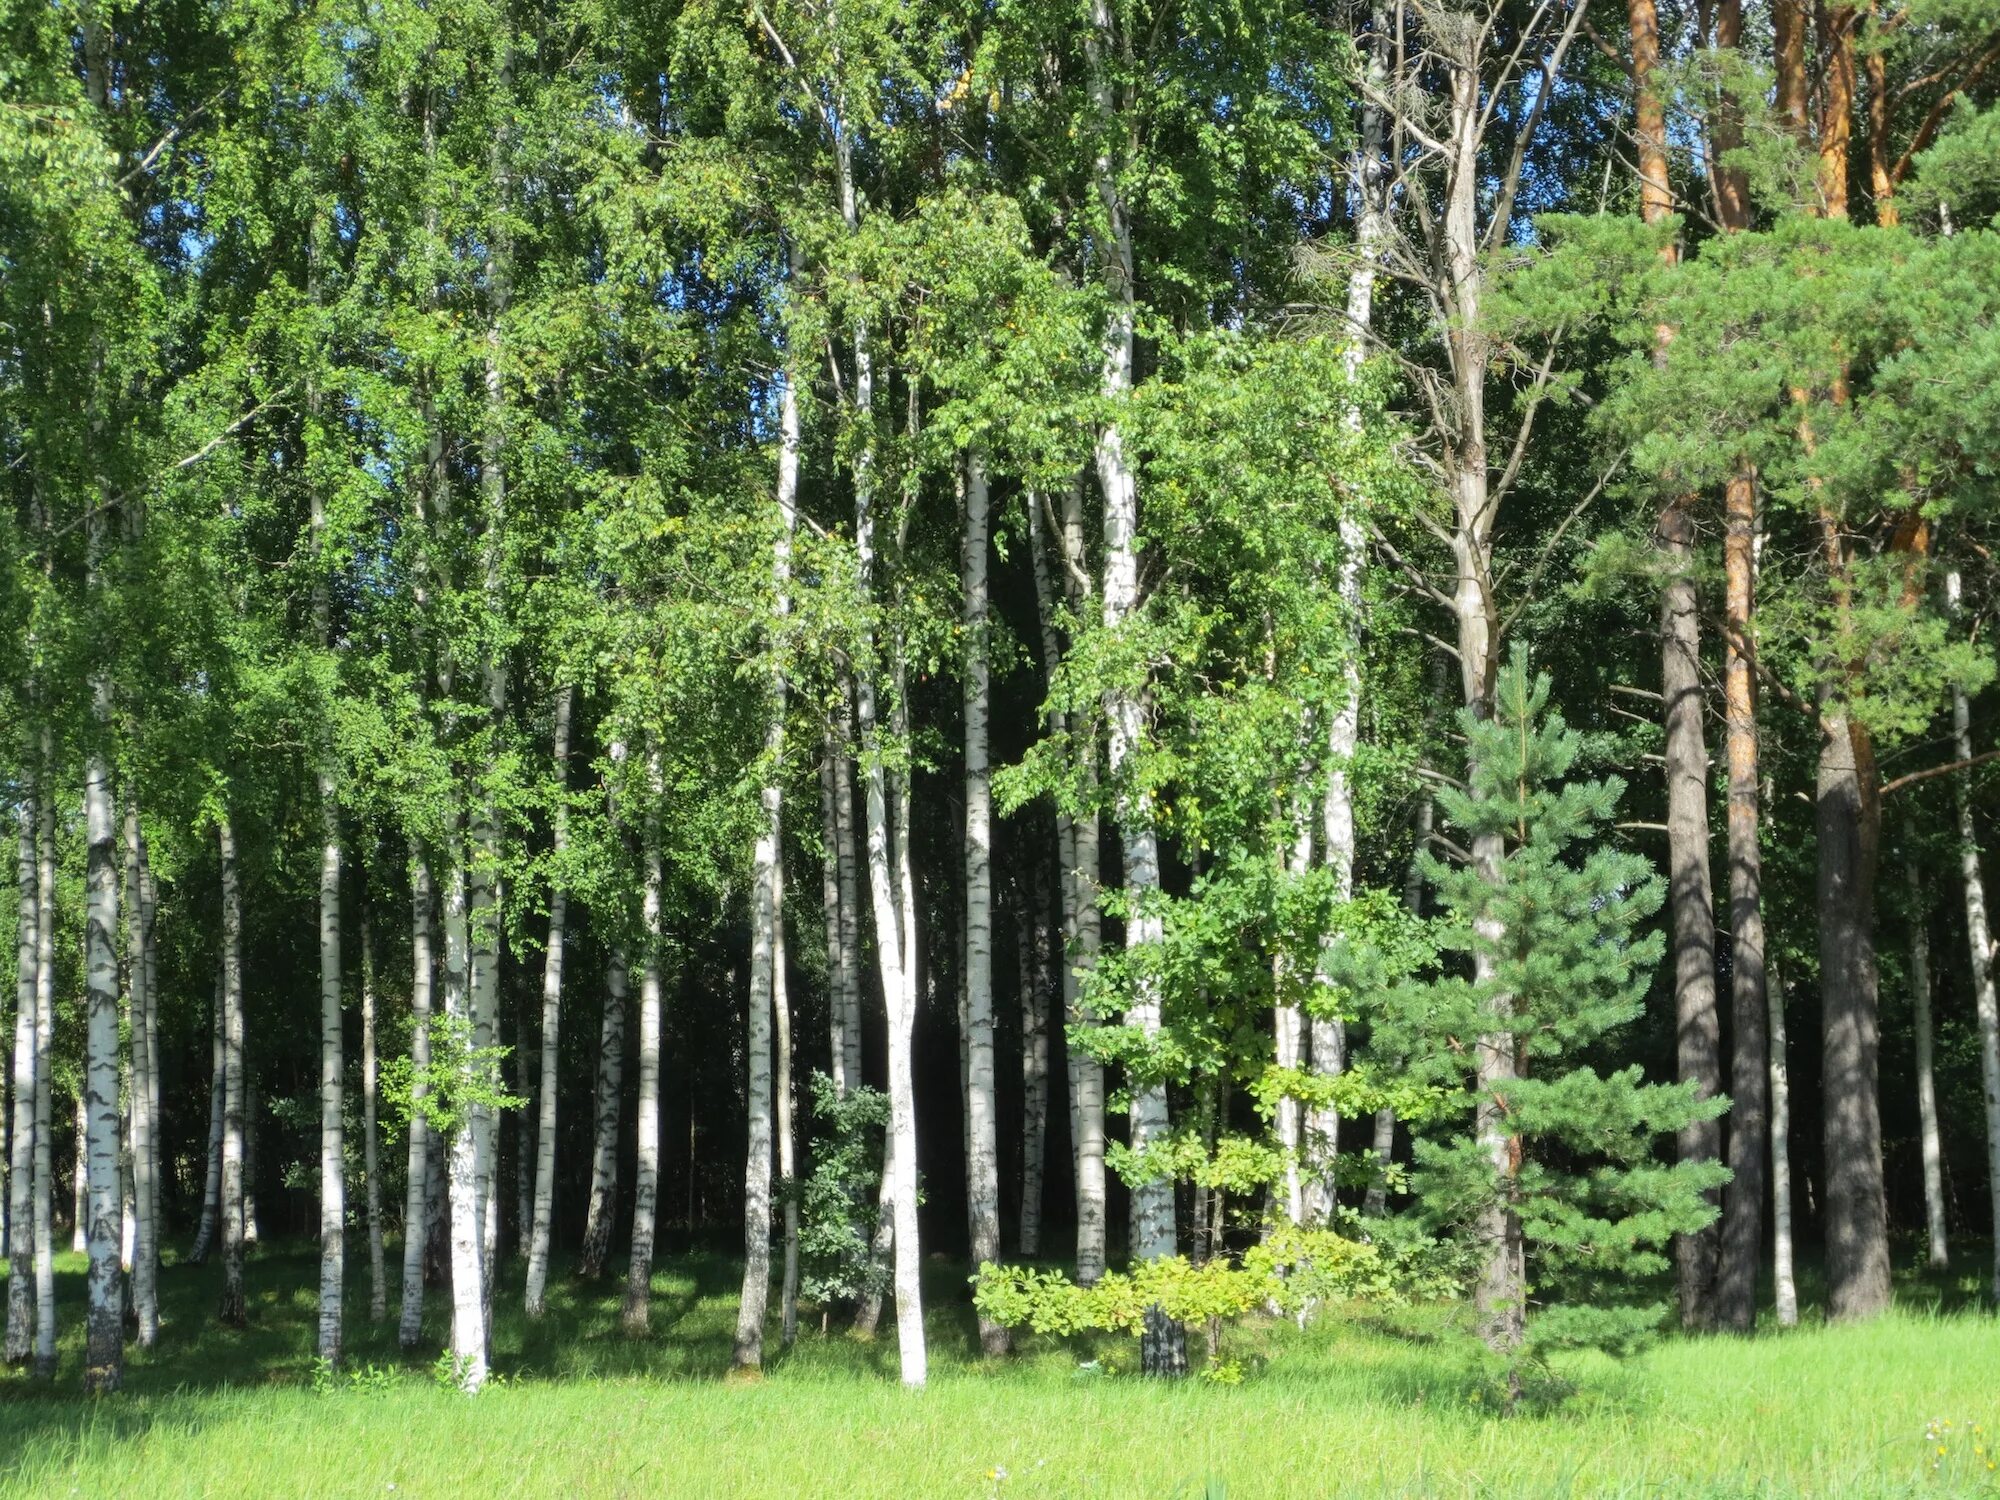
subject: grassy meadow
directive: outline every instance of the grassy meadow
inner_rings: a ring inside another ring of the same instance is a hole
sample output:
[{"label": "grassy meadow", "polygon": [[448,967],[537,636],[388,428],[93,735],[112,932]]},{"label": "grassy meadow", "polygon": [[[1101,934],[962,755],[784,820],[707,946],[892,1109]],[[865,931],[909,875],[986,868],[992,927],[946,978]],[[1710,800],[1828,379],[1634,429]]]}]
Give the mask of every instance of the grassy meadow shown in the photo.
[{"label": "grassy meadow", "polygon": [[[1223,1352],[1242,1382],[1164,1385],[1135,1376],[1136,1343],[1033,1340],[999,1366],[980,1366],[958,1266],[937,1260],[930,1270],[932,1384],[920,1394],[896,1385],[893,1336],[868,1346],[813,1325],[754,1382],[724,1380],[738,1272],[724,1257],[697,1255],[665,1261],[654,1277],[654,1337],[633,1341],[617,1330],[618,1288],[558,1282],[541,1323],[519,1315],[519,1263],[509,1265],[495,1340],[500,1383],[474,1399],[436,1388],[428,1361],[401,1358],[391,1324],[368,1324],[364,1272],[351,1283],[349,1372],[317,1382],[311,1357],[316,1259],[310,1247],[263,1246],[250,1261],[251,1328],[233,1333],[212,1323],[219,1269],[169,1266],[161,1278],[165,1327],[156,1352],[129,1351],[125,1394],[93,1403],[78,1397],[83,1259],[62,1256],[63,1365],[53,1392],[16,1370],[0,1375],[0,1495],[93,1497],[618,1496],[1234,1497],[1409,1496],[2000,1496],[2000,1475],[1983,1451],[2000,1427],[2000,1323],[1967,1307],[1977,1269],[1905,1282],[1899,1312],[1871,1326],[1770,1331],[1753,1340],[1672,1337],[1622,1364],[1591,1356],[1561,1368],[1562,1386],[1508,1416],[1492,1410],[1452,1311],[1328,1314],[1306,1330],[1264,1321],[1228,1331]],[[443,1298],[433,1297],[432,1349],[443,1338]]]}]

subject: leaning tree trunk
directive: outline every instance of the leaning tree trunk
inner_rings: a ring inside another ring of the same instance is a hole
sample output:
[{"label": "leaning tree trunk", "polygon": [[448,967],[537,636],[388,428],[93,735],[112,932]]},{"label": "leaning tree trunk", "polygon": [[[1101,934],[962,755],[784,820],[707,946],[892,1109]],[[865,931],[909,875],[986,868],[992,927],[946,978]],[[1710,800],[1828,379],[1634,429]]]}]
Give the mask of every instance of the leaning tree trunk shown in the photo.
[{"label": "leaning tree trunk", "polygon": [[1913,857],[1906,857],[1905,868],[1910,900],[1910,971],[1917,1095],[1928,1248],[1928,1265],[1934,1269],[1945,1269],[1949,1264],[1934,1072],[1928,902],[1923,880]]},{"label": "leaning tree trunk", "polygon": [[371,917],[365,899],[361,917],[361,976],[363,1156],[370,1272],[370,1320],[376,1323],[384,1321],[387,1315],[378,1121],[378,1061],[374,954]]},{"label": "leaning tree trunk", "polygon": [[8,1190],[8,1304],[4,1351],[7,1364],[18,1365],[30,1358],[33,1336],[33,1264],[36,1239],[33,1224],[33,1198],[37,1041],[37,876],[35,825],[38,790],[31,782],[17,809],[17,877],[18,903],[16,1008],[11,1073],[13,1090]]},{"label": "leaning tree trunk", "polygon": [[420,853],[411,858],[412,926],[412,1093],[408,1135],[398,1343],[406,1352],[415,1348],[421,1336],[424,1295],[424,1257],[430,1229],[432,1127],[423,1107],[431,1064],[431,1035],[434,973],[433,940],[433,881],[429,860]]},{"label": "leaning tree trunk", "polygon": [[[1990,1197],[1996,1225],[2000,1227],[2000,998],[1996,998],[1992,936],[1972,804],[1969,770],[1961,769],[1954,777],[1954,798],[1971,972],[1980,1045]],[[1972,760],[1969,706],[1964,690],[1954,687],[1953,714],[1956,759],[1963,764]],[[2000,1228],[1996,1228],[1990,1295],[2000,1301]],[[1958,608],[1961,590],[1960,574],[1954,569],[1946,578],[1947,599],[1954,611]]]},{"label": "leaning tree trunk", "polygon": [[535,1142],[534,1184],[525,1295],[526,1315],[539,1318],[545,1310],[545,1294],[551,1245],[556,1156],[557,1102],[560,1079],[559,1040],[567,902],[562,863],[567,844],[568,768],[573,689],[566,684],[558,693],[554,713],[553,752],[556,792],[552,823],[552,875],[549,905],[549,928],[543,973],[539,1105]]},{"label": "leaning tree trunk", "polygon": [[1715,1284],[1714,1313],[1719,1325],[1742,1333],[1754,1328],[1766,1184],[1768,1073],[1782,1066],[1768,1057],[1776,1033],[1768,1031],[1769,998],[1761,888],[1759,729],[1756,714],[1754,615],[1756,530],[1755,475],[1746,462],[1739,462],[1726,486],[1725,574],[1726,578],[1725,686],[1728,774],[1728,835],[1733,1037],[1729,1158],[1732,1180],[1725,1191],[1720,1257]]},{"label": "leaning tree trunk", "polygon": [[127,963],[129,1002],[131,1160],[134,1230],[131,1264],[131,1297],[140,1347],[151,1348],[157,1341],[159,1326],[155,1207],[153,1090],[154,1048],[148,1025],[146,905],[142,897],[141,869],[144,856],[136,789],[129,789],[124,821]]},{"label": "leaning tree trunk", "polygon": [[241,1327],[246,1319],[244,1282],[245,1104],[243,979],[242,962],[242,909],[236,847],[232,823],[225,812],[218,824],[222,895],[222,970],[221,1005],[224,1049],[223,1068],[224,1097],[221,1160],[220,1209],[224,1283],[219,1315],[224,1324]]},{"label": "leaning tree trunk", "polygon": [[[972,1261],[975,1267],[1000,1261],[1000,1195],[994,1041],[992,937],[992,818],[988,731],[989,699],[989,599],[988,595],[989,493],[983,457],[974,451],[965,458],[963,479],[965,511],[962,556],[964,645],[965,863],[966,900],[965,945],[967,1172]],[[1006,1353],[1010,1342],[1006,1327],[983,1313],[978,1317],[981,1348],[988,1357]]]},{"label": "leaning tree trunk", "polygon": [[618,1124],[622,1083],[629,970],[623,949],[614,947],[609,960],[600,1037],[593,1117],[592,1174],[584,1234],[579,1257],[579,1273],[588,1280],[600,1278],[607,1258],[616,1203]]},{"label": "leaning tree trunk", "polygon": [[644,956],[640,988],[635,1195],[628,1275],[622,1314],[623,1325],[628,1333],[645,1334],[649,1327],[651,1274],[657,1214],[660,1147],[661,989],[663,875],[658,806],[661,793],[655,761],[649,761],[647,814],[645,820]]}]

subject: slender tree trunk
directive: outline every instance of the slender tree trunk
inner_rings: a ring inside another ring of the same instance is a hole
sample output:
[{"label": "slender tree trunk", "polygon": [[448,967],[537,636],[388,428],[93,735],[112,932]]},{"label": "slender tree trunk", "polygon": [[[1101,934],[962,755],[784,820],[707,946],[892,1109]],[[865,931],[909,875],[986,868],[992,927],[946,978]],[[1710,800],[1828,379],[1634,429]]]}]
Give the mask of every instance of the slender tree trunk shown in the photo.
[{"label": "slender tree trunk", "polygon": [[860,1081],[850,1073],[847,1037],[849,1028],[848,990],[850,979],[845,967],[842,939],[843,912],[839,874],[839,827],[837,821],[834,760],[841,752],[830,724],[823,743],[819,769],[822,844],[822,900],[827,958],[829,1035],[829,1075],[837,1097],[842,1097]]},{"label": "slender tree trunk", "polygon": [[1799,1319],[1794,1269],[1790,1159],[1789,1147],[1790,1129],[1789,1092],[1785,1019],[1785,992],[1774,960],[1766,960],[1769,1066],[1771,1168],[1774,1257],[1775,1310],[1780,1327],[1794,1327]]},{"label": "slender tree trunk", "polygon": [[553,874],[549,902],[549,932],[543,973],[539,1105],[535,1142],[534,1188],[525,1298],[527,1315],[538,1318],[545,1311],[545,1294],[551,1244],[556,1160],[557,1105],[560,1081],[559,1041],[567,902],[562,863],[567,846],[568,763],[573,689],[566,684],[558,693],[555,708],[553,747],[556,795],[552,824]]},{"label": "slender tree trunk", "polygon": [[144,1023],[147,1042],[147,1099],[150,1139],[146,1154],[149,1189],[146,1210],[152,1225],[150,1267],[157,1278],[160,1242],[164,1227],[162,1192],[163,1173],[162,1052],[159,1011],[158,949],[156,923],[158,907],[157,888],[151,867],[149,846],[141,832],[138,869],[141,913],[142,948],[141,961],[144,972]]},{"label": "slender tree trunk", "polygon": [[409,1121],[398,1342],[405,1351],[415,1348],[421,1335],[424,1295],[424,1261],[430,1226],[430,1206],[435,1182],[431,1172],[432,1127],[421,1106],[431,1065],[431,1034],[434,972],[433,937],[433,881],[429,860],[419,852],[411,858],[412,926],[412,1028],[411,1059],[415,1073]]},{"label": "slender tree trunk", "polygon": [[361,955],[361,1053],[363,1148],[370,1275],[370,1321],[383,1323],[387,1315],[378,1121],[378,1058],[376,1016],[375,968],[371,913],[364,897],[360,923]]},{"label": "slender tree trunk", "polygon": [[13,1094],[8,1189],[8,1306],[5,1339],[5,1362],[20,1365],[30,1358],[33,1339],[33,1262],[37,1240],[33,1223],[33,1199],[37,1081],[37,870],[35,836],[36,805],[41,791],[31,779],[17,811],[17,881],[18,903],[16,1008],[11,1069]]},{"label": "slender tree trunk", "polygon": [[[116,818],[108,752],[100,743],[86,751],[85,786],[87,917],[85,939],[87,1007],[83,1096],[87,1133],[87,1248],[89,1257],[85,1387],[92,1392],[117,1391],[122,1379],[124,1286],[121,1262],[121,1170],[119,1088],[119,988],[116,938],[119,902]],[[99,734],[109,732],[111,687],[106,676],[93,683],[93,717]]]},{"label": "slender tree trunk", "polygon": [[221,1004],[224,1047],[224,1098],[220,1196],[224,1284],[219,1315],[224,1324],[240,1327],[246,1322],[244,1279],[245,1213],[245,1113],[244,1028],[242,951],[242,905],[233,825],[225,812],[218,824],[222,893],[222,979]]},{"label": "slender tree trunk", "polygon": [[[988,730],[989,700],[989,490],[982,454],[973,451],[964,460],[963,619],[965,638],[964,733],[966,820],[965,871],[966,891],[964,993],[966,998],[967,1104],[967,1177],[971,1234],[971,1259],[975,1267],[1001,1260],[997,1103],[994,1050],[992,921],[992,820]],[[982,1314],[979,1321],[981,1348],[988,1357],[1005,1353],[1011,1344],[1006,1327]]]},{"label": "slender tree trunk", "polygon": [[1740,1332],[1754,1328],[1768,1149],[1766,1112],[1768,1059],[1766,946],[1761,896],[1759,729],[1756,716],[1754,619],[1756,522],[1755,475],[1746,462],[1739,462],[1725,488],[1726,540],[1725,698],[1728,766],[1728,823],[1733,1039],[1729,1157],[1732,1180],[1725,1192],[1720,1258],[1715,1285],[1714,1313],[1721,1326]]},{"label": "slender tree trunk", "polygon": [[[1100,942],[1100,920],[1096,895],[1099,864],[1099,831],[1095,811],[1074,818],[1057,809],[1059,884],[1062,925],[1061,994],[1067,1035],[1066,1060],[1077,1215],[1077,1280],[1084,1285],[1095,1284],[1108,1265],[1103,1065],[1078,1042],[1078,1033],[1092,1023],[1081,1005],[1081,978],[1095,968]],[[1086,613],[1081,479],[1067,490],[1060,530],[1060,558],[1055,556],[1042,505],[1029,498],[1031,557],[1038,597],[1046,690],[1051,700],[1047,715],[1051,735],[1066,736],[1071,728],[1067,713],[1053,701],[1064,651],[1056,616],[1058,594],[1051,574],[1058,559],[1063,569],[1063,595],[1077,619]],[[1086,806],[1094,805],[1097,741],[1088,717],[1075,728]]]},{"label": "slender tree trunk", "polygon": [[1942,1270],[1949,1265],[1934,1069],[1929,933],[1929,901],[1915,858],[1906,858],[1905,868],[1910,900],[1910,973],[1921,1154],[1925,1200],[1929,1267]]},{"label": "slender tree trunk", "polygon": [[53,1068],[55,977],[55,914],[57,861],[54,800],[50,790],[54,783],[53,730],[42,727],[37,806],[36,1037],[33,1215],[36,1327],[33,1372],[38,1380],[52,1379],[56,1369],[56,1327],[54,1281],[53,1156]]},{"label": "slender tree trunk", "polygon": [[846,980],[842,1040],[849,1086],[858,1088],[864,1082],[863,1025],[863,971],[860,948],[863,913],[859,888],[860,862],[857,848],[854,762],[847,743],[855,722],[854,689],[851,676],[842,675],[838,710],[840,728],[834,750],[837,874],[839,887],[841,968]]},{"label": "slender tree trunk", "polygon": [[1021,1256],[1029,1259],[1039,1254],[1045,1175],[1050,1094],[1049,1031],[1052,896],[1043,860],[1035,857],[1030,892],[1021,907],[1020,975],[1022,1048],[1022,1178],[1018,1243]]},{"label": "slender tree trunk", "polygon": [[188,1259],[193,1265],[205,1264],[218,1230],[220,1214],[226,1080],[223,987],[219,970],[212,1012],[210,1120],[207,1139],[202,1206],[195,1240]]},{"label": "slender tree trunk", "polygon": [[629,982],[627,960],[622,949],[614,947],[608,964],[596,1077],[591,1185],[584,1236],[580,1252],[579,1273],[589,1280],[601,1277],[608,1254],[612,1224],[615,1214],[619,1107],[622,1089],[627,998]]},{"label": "slender tree trunk", "polygon": [[[1300,1098],[1289,1090],[1277,1100],[1274,1123],[1278,1145],[1284,1159],[1280,1210],[1285,1223],[1296,1226],[1306,1222],[1305,1181],[1305,1111]],[[1304,1013],[1296,997],[1298,986],[1287,955],[1280,953],[1272,957],[1274,991],[1277,996],[1274,1021],[1274,1058],[1277,1068],[1296,1074],[1304,1071],[1308,1062],[1308,1035]],[[1312,859],[1312,833],[1301,808],[1285,809],[1293,836],[1283,855],[1286,873],[1295,880],[1308,874]]]},{"label": "slender tree trunk", "polygon": [[658,802],[661,795],[655,762],[649,762],[648,807],[645,822],[645,865],[644,918],[646,947],[640,984],[636,1162],[634,1208],[629,1270],[622,1317],[627,1332],[644,1335],[649,1329],[650,1289],[657,1210],[660,1142],[661,994],[663,868],[660,844]]},{"label": "slender tree trunk", "polygon": [[147,989],[147,909],[142,894],[141,873],[144,857],[136,789],[129,790],[124,817],[126,921],[131,1063],[130,1114],[134,1234],[131,1261],[131,1298],[138,1325],[138,1343],[148,1349],[156,1344],[159,1328],[154,1177],[153,1042],[147,1023],[150,1005]]},{"label": "slender tree trunk", "polygon": [[[760,1368],[768,1297],[771,1214],[772,1091],[772,1020],[783,979],[776,969],[782,955],[783,773],[788,695],[786,630],[791,606],[791,566],[799,469],[800,425],[795,368],[787,364],[780,401],[780,444],[775,491],[778,525],[772,545],[772,621],[765,743],[766,779],[759,798],[763,819],[753,850],[750,988],[747,1004],[748,1133],[745,1184],[745,1267],[732,1360],[736,1369]],[[794,251],[790,266],[795,277],[800,267]]]},{"label": "slender tree trunk", "polygon": [[319,893],[320,1007],[320,1276],[317,1357],[337,1369],[343,1356],[346,1197],[345,1178],[341,883],[343,852],[335,785],[330,771],[322,767],[317,776],[321,818],[321,847]]},{"label": "slender tree trunk", "polygon": [[88,1250],[88,1172],[89,1119],[86,1099],[81,1091],[73,1096],[72,1169],[71,1187],[72,1191],[71,1250],[73,1254],[85,1254]]},{"label": "slender tree trunk", "polygon": [[774,889],[780,898],[773,922],[772,992],[775,1051],[775,1084],[780,1186],[784,1196],[784,1254],[781,1293],[781,1343],[788,1348],[796,1341],[800,1284],[800,1229],[793,1092],[792,1033],[782,899],[782,880]]},{"label": "slender tree trunk", "polygon": [[[453,1121],[447,1148],[452,1319],[450,1348],[458,1386],[472,1394],[486,1382],[488,1355],[485,1291],[486,1266],[481,1213],[477,1117],[464,1098],[460,1088],[449,1102]],[[469,957],[468,881],[464,847],[459,827],[453,826],[447,833],[447,863],[442,905],[444,948],[443,1005],[454,1049],[481,1045],[474,1015]],[[456,1058],[456,1084],[471,1082],[469,1062]]]},{"label": "slender tree trunk", "polygon": [[[1954,777],[1954,797],[1971,971],[1979,1036],[1990,1196],[1996,1225],[2000,1225],[2000,997],[1996,997],[1993,942],[1971,798],[1970,773],[1962,769]],[[1963,689],[1953,689],[1953,717],[1956,759],[1962,763],[1972,759],[1969,705]],[[1990,1286],[1991,1297],[2000,1302],[2000,1231],[1994,1234],[1994,1263]],[[1959,606],[1962,580],[1955,569],[1946,577],[1947,599],[1954,612]]]}]

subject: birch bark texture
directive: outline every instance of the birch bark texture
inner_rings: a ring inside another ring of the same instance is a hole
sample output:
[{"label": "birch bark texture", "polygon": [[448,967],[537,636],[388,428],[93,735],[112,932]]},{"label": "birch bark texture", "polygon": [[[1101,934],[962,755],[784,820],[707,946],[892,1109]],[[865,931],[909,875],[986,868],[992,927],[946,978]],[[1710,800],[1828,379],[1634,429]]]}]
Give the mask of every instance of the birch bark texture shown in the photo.
[{"label": "birch bark texture", "polygon": [[1926,887],[1914,857],[1906,857],[1905,870],[1909,907],[1910,976],[1915,1074],[1926,1221],[1928,1264],[1933,1269],[1945,1269],[1949,1264],[1935,1080],[1929,930],[1929,902]]},{"label": "birch bark texture", "polygon": [[[1000,1260],[1000,1197],[993,991],[992,808],[988,736],[990,635],[988,569],[990,494],[983,455],[974,450],[964,458],[962,478],[964,517],[961,560],[964,640],[965,879],[964,964],[967,1141],[967,1183],[972,1263],[977,1268]],[[982,1313],[978,1319],[982,1352],[990,1357],[1006,1353],[1010,1345],[1007,1327]]]},{"label": "birch bark texture", "polygon": [[579,1274],[591,1280],[602,1276],[608,1253],[617,1197],[618,1129],[623,1078],[629,978],[628,960],[622,947],[614,946],[607,965],[594,1098],[592,1169],[584,1235],[579,1256]]},{"label": "birch bark texture", "polygon": [[399,1344],[406,1352],[415,1348],[420,1340],[424,1298],[424,1254],[429,1237],[430,1205],[435,1190],[431,1178],[432,1128],[423,1104],[429,1085],[434,976],[434,893],[431,863],[419,852],[411,858],[412,1033],[411,1048],[413,1079],[406,1162],[406,1188],[400,1291]]},{"label": "birch bark texture", "polygon": [[651,1273],[657,1216],[660,1151],[660,1084],[662,1024],[663,870],[658,806],[661,794],[656,754],[648,754],[647,811],[644,820],[644,952],[640,982],[634,1212],[622,1322],[628,1333],[643,1334],[649,1330]]},{"label": "birch bark texture", "polygon": [[747,1146],[745,1176],[745,1264],[732,1357],[734,1369],[760,1369],[768,1298],[772,1208],[771,1183],[773,1135],[772,1024],[780,978],[783,862],[783,774],[788,687],[785,663],[799,464],[800,425],[795,372],[787,368],[780,399],[780,439],[775,499],[777,525],[771,549],[772,614],[766,646],[769,656],[764,747],[765,780],[760,792],[760,820],[752,852],[750,985],[747,1000]]},{"label": "birch bark texture", "polygon": [[[1961,769],[1953,778],[1954,804],[1981,1064],[1989,1185],[1996,1226],[2000,1226],[2000,996],[1996,996],[1993,940],[1972,802],[1969,769]],[[1962,764],[1972,760],[1969,702],[1961,687],[1953,690],[1954,757]],[[1946,600],[1955,614],[1961,606],[1962,580],[1956,568],[1946,576]],[[2000,1302],[2000,1229],[1996,1229],[1989,1295]]]},{"label": "birch bark texture", "polygon": [[548,912],[549,925],[543,972],[537,1121],[534,1136],[533,1194],[524,1299],[526,1314],[533,1319],[544,1314],[553,1225],[560,1070],[560,1035],[568,894],[563,862],[568,846],[568,787],[573,687],[566,684],[556,694],[552,739],[552,760],[555,791],[551,824],[551,883]]}]

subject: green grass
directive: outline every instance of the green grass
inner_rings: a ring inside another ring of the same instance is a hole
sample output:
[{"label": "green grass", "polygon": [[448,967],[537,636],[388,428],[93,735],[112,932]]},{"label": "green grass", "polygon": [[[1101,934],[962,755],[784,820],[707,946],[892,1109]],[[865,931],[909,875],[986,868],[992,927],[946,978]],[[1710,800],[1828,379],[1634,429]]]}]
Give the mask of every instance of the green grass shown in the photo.
[{"label": "green grass", "polygon": [[[158,1351],[129,1353],[125,1394],[92,1403],[78,1397],[81,1258],[61,1258],[63,1365],[53,1391],[12,1370],[0,1376],[0,1495],[167,1496],[670,1496],[1263,1497],[1286,1496],[1867,1496],[2000,1493],[1975,1446],[2000,1427],[2000,1326],[1962,1305],[1965,1281],[1910,1283],[1899,1313],[1866,1326],[1768,1333],[1753,1340],[1671,1338],[1623,1365],[1589,1357],[1566,1367],[1567,1396],[1505,1417],[1472,1397],[1479,1383],[1446,1313],[1413,1316],[1396,1332],[1361,1314],[1327,1317],[1305,1332],[1279,1322],[1232,1329],[1223,1352],[1247,1371],[1242,1385],[1150,1383],[1128,1372],[1136,1350],[1118,1339],[1087,1349],[1039,1340],[996,1368],[978,1365],[958,1267],[929,1265],[933,1383],[921,1394],[897,1387],[892,1336],[872,1346],[811,1330],[755,1384],[724,1382],[737,1273],[724,1258],[695,1256],[664,1263],[655,1279],[654,1337],[639,1342],[618,1333],[616,1288],[558,1284],[547,1320],[531,1326],[518,1314],[519,1264],[508,1267],[494,1362],[506,1381],[473,1400],[434,1388],[427,1360],[402,1360],[391,1329],[368,1326],[361,1277],[351,1293],[350,1369],[376,1365],[393,1374],[315,1392],[311,1357],[316,1260],[309,1249],[264,1247],[250,1264],[251,1329],[232,1333],[213,1324],[217,1269],[169,1266],[162,1277],[165,1328]],[[442,1339],[443,1299],[434,1297],[431,1349]],[[1941,1443],[1926,1441],[1926,1424],[1948,1420]],[[1078,1368],[1094,1352],[1107,1371]]]}]

